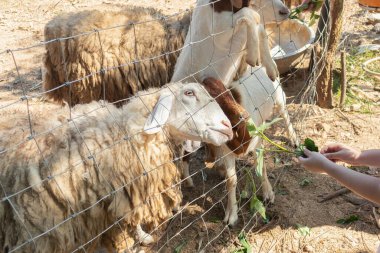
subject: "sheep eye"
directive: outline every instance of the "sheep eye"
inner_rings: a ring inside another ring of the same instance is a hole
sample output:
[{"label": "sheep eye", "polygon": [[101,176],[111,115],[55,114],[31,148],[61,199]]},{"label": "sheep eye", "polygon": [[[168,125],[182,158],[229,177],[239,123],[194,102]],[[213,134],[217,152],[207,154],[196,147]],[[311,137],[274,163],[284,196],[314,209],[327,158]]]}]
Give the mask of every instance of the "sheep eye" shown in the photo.
[{"label": "sheep eye", "polygon": [[184,93],[184,95],[189,96],[195,96],[194,91],[190,90],[186,90]]}]

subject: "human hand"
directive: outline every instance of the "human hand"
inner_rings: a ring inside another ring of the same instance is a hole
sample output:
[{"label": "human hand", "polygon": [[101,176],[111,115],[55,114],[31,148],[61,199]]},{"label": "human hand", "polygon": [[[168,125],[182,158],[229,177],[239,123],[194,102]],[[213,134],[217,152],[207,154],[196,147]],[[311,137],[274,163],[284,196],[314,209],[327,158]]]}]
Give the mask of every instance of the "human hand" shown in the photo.
[{"label": "human hand", "polygon": [[305,148],[303,153],[308,157],[298,157],[298,160],[301,165],[306,169],[312,172],[317,173],[326,173],[326,171],[329,167],[329,163],[333,163],[327,159],[323,154],[317,152],[313,152]]},{"label": "human hand", "polygon": [[335,144],[330,144],[322,148],[320,152],[328,159],[334,162],[338,161],[342,161],[348,163],[352,165],[359,165],[359,157],[361,153],[361,151],[355,149],[339,143],[333,143]]}]

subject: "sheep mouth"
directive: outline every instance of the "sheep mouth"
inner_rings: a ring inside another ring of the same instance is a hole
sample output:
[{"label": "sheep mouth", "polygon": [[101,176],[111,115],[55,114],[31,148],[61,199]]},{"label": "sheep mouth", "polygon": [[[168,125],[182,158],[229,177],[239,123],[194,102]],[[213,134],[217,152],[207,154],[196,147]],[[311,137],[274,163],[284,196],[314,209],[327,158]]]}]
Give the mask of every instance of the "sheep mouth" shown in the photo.
[{"label": "sheep mouth", "polygon": [[227,137],[228,140],[231,140],[233,137],[233,133],[231,129],[225,128],[219,128],[211,127],[210,130],[217,132]]}]

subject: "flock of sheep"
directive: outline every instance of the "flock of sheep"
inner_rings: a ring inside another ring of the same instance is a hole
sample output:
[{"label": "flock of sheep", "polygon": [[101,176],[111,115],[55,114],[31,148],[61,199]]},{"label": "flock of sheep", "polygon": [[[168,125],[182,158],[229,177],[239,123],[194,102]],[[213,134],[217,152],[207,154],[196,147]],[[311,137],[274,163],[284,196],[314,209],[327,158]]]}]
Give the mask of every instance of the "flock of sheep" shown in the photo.
[{"label": "flock of sheep", "polygon": [[[228,201],[224,221],[231,226],[237,223],[237,212],[235,159],[248,153],[261,144],[261,139],[249,137],[246,126],[249,117],[258,125],[271,117],[276,109],[285,120],[291,143],[297,146],[298,142],[285,107],[285,96],[279,83],[277,67],[270,55],[268,40],[263,22],[281,21],[287,18],[289,11],[280,0],[198,0],[191,17],[189,13],[169,17],[165,17],[155,10],[134,8],[119,12],[88,11],[56,17],[45,26],[46,44],[44,86],[47,97],[58,103],[46,109],[43,104],[33,104],[23,108],[10,107],[0,111],[1,200],[0,205],[0,252],[71,252],[81,250],[92,252],[100,245],[107,248],[109,252],[123,252],[137,243],[150,244],[155,239],[143,229],[150,230],[167,221],[180,206],[182,198],[180,189],[181,177],[189,185],[193,185],[187,159],[181,160],[185,152],[194,151],[200,141],[206,143],[215,165],[221,168],[227,179]],[[262,180],[263,197],[273,203],[274,194],[264,168]],[[95,30],[81,36],[89,27]]]}]

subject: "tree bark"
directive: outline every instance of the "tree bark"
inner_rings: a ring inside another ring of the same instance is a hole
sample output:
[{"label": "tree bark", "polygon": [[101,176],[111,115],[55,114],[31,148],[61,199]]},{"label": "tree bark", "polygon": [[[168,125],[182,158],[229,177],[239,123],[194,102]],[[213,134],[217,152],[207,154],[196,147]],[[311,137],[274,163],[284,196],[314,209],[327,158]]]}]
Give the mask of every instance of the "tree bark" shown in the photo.
[{"label": "tree bark", "polygon": [[335,58],[336,53],[340,40],[342,31],[342,27],[344,4],[344,0],[330,0],[330,31],[327,44],[325,58],[320,62],[319,66],[323,67],[321,74],[318,78],[316,86],[317,96],[317,105],[323,108],[333,108],[332,84],[331,86],[333,76],[331,75]]}]

